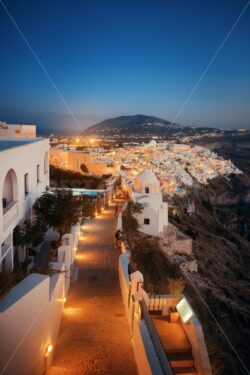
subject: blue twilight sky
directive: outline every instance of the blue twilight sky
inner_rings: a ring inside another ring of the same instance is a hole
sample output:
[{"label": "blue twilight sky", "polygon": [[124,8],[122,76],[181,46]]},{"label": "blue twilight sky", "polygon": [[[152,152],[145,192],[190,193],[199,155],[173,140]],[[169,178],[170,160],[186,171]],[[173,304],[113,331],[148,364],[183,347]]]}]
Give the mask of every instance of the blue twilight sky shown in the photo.
[{"label": "blue twilight sky", "polygon": [[[247,2],[247,0],[177,0],[173,1],[163,0],[49,0],[1,0],[5,4],[44,66],[83,127],[109,117],[139,113],[157,116],[172,121],[184,101]],[[10,122],[37,122],[41,131],[49,131],[56,127],[74,129],[75,125],[60,98],[29,50],[0,4],[0,119]],[[250,127],[250,5],[235,29],[185,108],[177,121],[183,124],[231,128],[236,127]]]}]

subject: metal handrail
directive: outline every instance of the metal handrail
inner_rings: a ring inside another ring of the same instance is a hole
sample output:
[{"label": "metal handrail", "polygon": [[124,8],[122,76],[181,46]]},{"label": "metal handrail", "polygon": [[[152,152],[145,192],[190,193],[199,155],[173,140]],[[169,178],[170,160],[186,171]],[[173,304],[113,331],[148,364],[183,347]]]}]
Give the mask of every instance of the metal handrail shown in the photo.
[{"label": "metal handrail", "polygon": [[174,375],[174,373],[169,361],[167,357],[162,343],[158,334],[151,318],[148,310],[144,301],[139,301],[140,306],[142,314],[142,318],[145,322],[153,345],[160,364],[162,370],[164,375]]}]

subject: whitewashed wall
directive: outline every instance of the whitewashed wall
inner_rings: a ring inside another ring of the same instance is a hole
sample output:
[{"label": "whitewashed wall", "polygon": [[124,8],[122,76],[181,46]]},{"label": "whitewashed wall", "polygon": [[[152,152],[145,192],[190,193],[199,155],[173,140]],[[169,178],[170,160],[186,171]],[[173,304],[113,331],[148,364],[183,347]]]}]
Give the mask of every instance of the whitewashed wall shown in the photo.
[{"label": "whitewashed wall", "polygon": [[[7,237],[11,233],[15,227],[24,216],[34,203],[41,195],[49,183],[49,167],[47,159],[45,171],[44,168],[45,156],[49,149],[49,141],[46,139],[42,139],[35,142],[23,145],[6,150],[0,152],[0,186],[1,198],[3,193],[5,177],[10,169],[13,169],[16,175],[18,188],[17,190],[18,194],[18,215],[9,227],[4,232],[3,223],[3,212],[2,203],[0,206],[0,245]],[[28,172],[29,188],[29,194],[25,197],[24,184],[24,175]],[[40,173],[39,184],[37,181],[37,165],[40,165]]]},{"label": "whitewashed wall", "polygon": [[47,358],[45,355],[47,346],[52,344],[54,348],[58,334],[64,303],[70,284],[71,266],[72,259],[74,259],[75,251],[74,245],[77,244],[80,232],[80,227],[75,225],[70,236],[71,240],[71,246],[63,246],[58,249],[58,262],[51,263],[53,269],[59,272],[51,276],[36,274],[31,274],[14,287],[5,297],[0,300],[0,375],[39,375],[43,374],[50,365],[53,357],[53,351]]},{"label": "whitewashed wall", "polygon": [[135,306],[133,302],[132,296],[133,292],[133,287],[134,286],[130,285],[128,271],[128,253],[125,253],[120,256],[119,261],[119,274],[120,286],[124,305],[126,314],[129,324],[131,332],[131,336],[135,358],[138,370],[139,375],[163,375],[161,368],[152,343],[150,339],[149,334],[145,325],[137,313],[134,313]]},{"label": "whitewashed wall", "polygon": [[[33,274],[30,275],[12,289],[8,295],[0,301],[0,331],[1,343],[5,343],[0,347],[0,373],[6,375],[13,375],[18,373],[20,375],[41,375],[47,369],[52,359],[53,351],[47,358],[45,355],[47,346],[51,343],[54,347],[58,333],[64,302],[64,273],[59,273],[50,277],[45,275]],[[57,268],[63,270],[64,266],[57,264]]]}]

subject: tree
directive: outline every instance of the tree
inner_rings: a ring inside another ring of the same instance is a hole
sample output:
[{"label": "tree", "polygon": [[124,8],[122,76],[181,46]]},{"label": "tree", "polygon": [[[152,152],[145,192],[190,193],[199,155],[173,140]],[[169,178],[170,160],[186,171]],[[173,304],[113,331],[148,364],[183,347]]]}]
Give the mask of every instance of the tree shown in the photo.
[{"label": "tree", "polygon": [[46,227],[42,225],[39,221],[39,220],[36,219],[32,221],[30,220],[25,220],[23,224],[21,225],[16,226],[13,232],[13,242],[14,246],[23,246],[21,247],[30,246],[36,246],[41,242],[42,242],[44,235],[45,230],[46,232]]},{"label": "tree", "polygon": [[21,225],[17,225],[14,229],[13,232],[13,245],[16,246],[25,246],[26,244],[25,233],[24,229]]},{"label": "tree", "polygon": [[56,189],[53,193],[49,192],[44,192],[42,196],[38,199],[34,206],[35,212],[36,210],[37,220],[40,224],[42,226],[46,227],[47,229],[51,227],[57,229],[60,235],[69,232],[72,225],[78,223],[81,213],[81,202],[80,197],[74,197],[71,190],[61,189]]},{"label": "tree", "polygon": [[82,195],[81,198],[81,202],[82,216],[85,217],[94,217],[95,215],[95,202],[92,198]]}]

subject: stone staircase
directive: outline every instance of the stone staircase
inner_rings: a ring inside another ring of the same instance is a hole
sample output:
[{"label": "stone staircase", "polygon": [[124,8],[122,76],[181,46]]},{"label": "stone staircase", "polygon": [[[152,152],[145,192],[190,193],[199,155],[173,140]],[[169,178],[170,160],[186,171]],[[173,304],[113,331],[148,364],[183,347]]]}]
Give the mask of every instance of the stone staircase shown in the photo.
[{"label": "stone staircase", "polygon": [[194,366],[194,359],[192,355],[191,351],[185,351],[181,352],[179,351],[175,351],[177,352],[167,353],[167,357],[169,360],[171,366],[175,374],[189,375],[193,374],[197,374],[197,373]]},{"label": "stone staircase", "polygon": [[174,374],[188,375],[192,375],[197,374],[194,364],[194,359],[192,353],[192,349],[188,339],[184,330],[181,323],[171,323],[165,319],[167,317],[159,316],[157,312],[153,312],[151,316],[152,320],[164,347],[165,352],[168,359],[173,370]]}]

